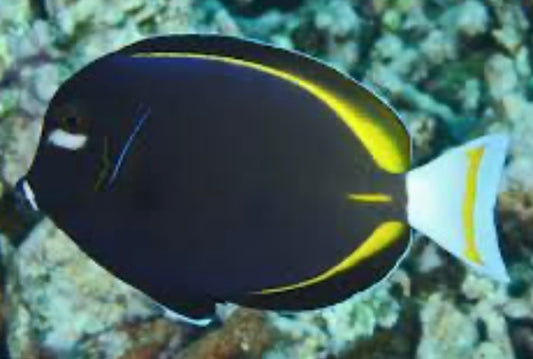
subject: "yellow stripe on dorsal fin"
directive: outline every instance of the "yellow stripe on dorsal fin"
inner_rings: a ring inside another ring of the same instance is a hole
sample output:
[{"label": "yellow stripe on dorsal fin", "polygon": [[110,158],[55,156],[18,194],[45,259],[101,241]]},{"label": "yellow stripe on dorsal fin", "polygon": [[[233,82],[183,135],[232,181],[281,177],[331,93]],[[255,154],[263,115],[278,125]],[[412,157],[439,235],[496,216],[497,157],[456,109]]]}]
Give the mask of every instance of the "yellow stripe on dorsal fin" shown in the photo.
[{"label": "yellow stripe on dorsal fin", "polygon": [[[313,79],[305,78],[294,73],[281,69],[248,60],[240,59],[221,55],[184,52],[141,52],[130,55],[134,58],[154,58],[159,59],[186,58],[216,61],[257,70],[287,81],[305,90],[317,98],[329,107],[361,142],[379,167],[390,173],[404,173],[409,167],[409,152],[408,147],[404,145],[409,141],[403,126],[392,112],[388,110],[386,105],[378,100],[377,96],[368,90],[363,91],[368,98],[358,100],[339,95],[336,91]],[[364,88],[353,81],[354,90],[359,86]],[[358,105],[362,100],[366,106]],[[387,121],[395,122],[387,125]],[[403,138],[396,138],[401,134]],[[371,111],[367,109],[374,106]]]},{"label": "yellow stripe on dorsal fin", "polygon": [[392,202],[392,197],[389,195],[381,193],[358,193],[356,194],[348,194],[348,198],[351,200],[363,202]]},{"label": "yellow stripe on dorsal fin", "polygon": [[406,224],[398,221],[389,221],[381,224],[375,229],[368,239],[364,242],[349,255],[336,265],[325,271],[311,278],[295,283],[282,286],[264,289],[260,291],[252,293],[266,295],[304,288],[324,281],[340,273],[348,270],[354,267],[362,261],[385,249],[401,237],[401,236],[407,228]]}]

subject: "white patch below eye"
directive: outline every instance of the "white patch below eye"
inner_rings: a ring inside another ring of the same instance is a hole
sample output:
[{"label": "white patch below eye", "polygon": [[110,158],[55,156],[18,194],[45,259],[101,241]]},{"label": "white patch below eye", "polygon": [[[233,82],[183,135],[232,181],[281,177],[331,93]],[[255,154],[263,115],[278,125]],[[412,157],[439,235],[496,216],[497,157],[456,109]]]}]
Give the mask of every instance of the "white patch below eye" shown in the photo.
[{"label": "white patch below eye", "polygon": [[81,149],[87,144],[88,136],[84,134],[73,134],[66,131],[62,129],[54,129],[47,138],[48,142],[55,146],[72,151],[76,151]]},{"label": "white patch below eye", "polygon": [[39,208],[36,201],[34,193],[29,184],[27,181],[23,181],[22,187],[24,194],[25,198],[27,199],[31,206],[35,211],[39,211]]}]

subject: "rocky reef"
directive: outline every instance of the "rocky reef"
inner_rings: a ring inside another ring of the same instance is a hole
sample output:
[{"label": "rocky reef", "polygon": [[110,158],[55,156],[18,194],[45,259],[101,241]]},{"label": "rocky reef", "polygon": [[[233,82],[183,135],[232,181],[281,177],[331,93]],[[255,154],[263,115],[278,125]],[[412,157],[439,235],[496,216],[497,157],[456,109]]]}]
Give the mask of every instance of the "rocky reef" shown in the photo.
[{"label": "rocky reef", "polygon": [[[533,61],[533,6],[530,1],[510,0],[368,0],[150,0],[19,0],[0,2],[0,217],[0,224],[7,224],[0,234],[2,289],[0,293],[2,332],[6,342],[0,356],[8,348],[13,358],[112,358],[129,359],[152,358],[269,358],[317,358],[522,359],[533,358]],[[172,321],[150,299],[107,273],[79,250],[74,243],[44,217],[15,223],[10,216],[9,193],[15,181],[27,170],[33,158],[46,105],[62,81],[93,59],[141,38],[157,34],[181,33],[193,31],[245,36],[308,53],[344,71],[376,91],[400,113],[413,137],[415,165],[424,163],[447,148],[486,133],[505,131],[511,135],[511,150],[499,196],[498,214],[502,248],[510,270],[511,283],[496,283],[476,275],[421,236],[416,235],[414,247],[400,269],[378,288],[327,309],[296,314],[255,311],[224,304],[218,308],[221,325],[203,330]]]}]

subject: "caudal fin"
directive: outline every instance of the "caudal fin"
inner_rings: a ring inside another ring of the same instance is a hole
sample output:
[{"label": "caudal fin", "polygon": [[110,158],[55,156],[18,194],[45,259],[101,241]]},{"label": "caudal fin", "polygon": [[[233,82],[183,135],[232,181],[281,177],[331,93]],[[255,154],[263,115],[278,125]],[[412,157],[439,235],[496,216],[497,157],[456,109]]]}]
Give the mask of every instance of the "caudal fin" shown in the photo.
[{"label": "caudal fin", "polygon": [[509,278],[499,249],[494,219],[494,209],[508,144],[508,137],[504,135],[488,135],[446,152],[432,162],[411,171],[407,174],[408,219],[412,227],[427,235],[445,249],[475,269],[497,280],[507,282]]}]

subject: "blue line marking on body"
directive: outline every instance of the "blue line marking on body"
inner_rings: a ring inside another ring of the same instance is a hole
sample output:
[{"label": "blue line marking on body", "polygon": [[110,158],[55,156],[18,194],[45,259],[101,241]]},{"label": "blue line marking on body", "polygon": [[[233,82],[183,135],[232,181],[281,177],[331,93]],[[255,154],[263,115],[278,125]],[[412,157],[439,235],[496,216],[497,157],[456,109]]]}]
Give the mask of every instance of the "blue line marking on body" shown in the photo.
[{"label": "blue line marking on body", "polygon": [[116,162],[111,176],[108,182],[108,186],[112,185],[118,175],[126,155],[134,140],[136,136],[139,132],[146,120],[149,116],[151,112],[149,107],[137,121],[136,125],[125,144]]}]

